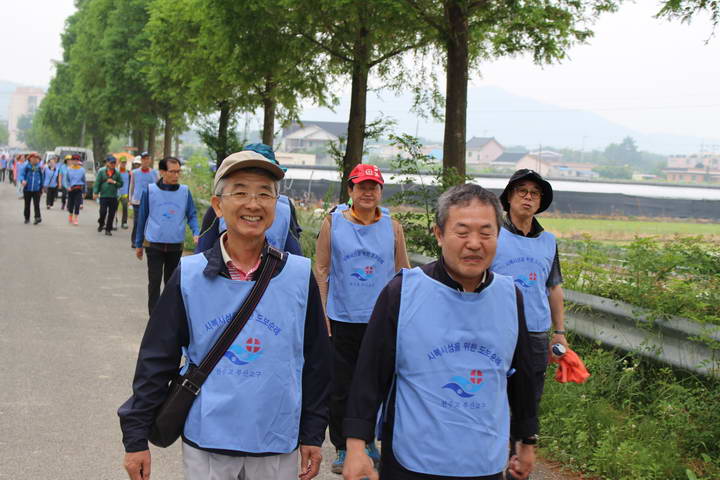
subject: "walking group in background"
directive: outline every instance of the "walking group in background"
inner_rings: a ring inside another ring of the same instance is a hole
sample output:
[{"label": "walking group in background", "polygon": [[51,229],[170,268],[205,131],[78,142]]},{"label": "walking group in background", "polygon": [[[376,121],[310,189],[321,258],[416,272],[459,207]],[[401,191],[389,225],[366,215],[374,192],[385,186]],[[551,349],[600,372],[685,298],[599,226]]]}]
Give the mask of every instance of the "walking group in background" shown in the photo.
[{"label": "walking group in background", "polygon": [[[132,396],[118,409],[126,453],[124,465],[132,480],[147,479],[151,468],[150,433],[160,429],[156,415],[160,408],[174,408],[167,387],[182,365],[180,389],[191,393],[192,405],[179,419],[186,479],[310,479],[318,474],[326,427],[337,453],[330,468],[348,479],[527,479],[534,466],[538,430],[538,411],[550,343],[565,344],[561,276],[555,237],[542,229],[535,215],[551,206],[552,186],[533,170],[516,171],[500,197],[475,184],[451,187],[438,199],[434,236],[442,252],[437,261],[411,269],[402,227],[381,204],[385,179],[377,165],[359,164],[348,178],[349,203],[336,206],[324,219],[316,242],[315,265],[301,255],[300,230],[292,201],[279,193],[279,183],[286,174],[269,146],[254,143],[226,158],[215,173],[212,203],[199,229],[190,191],[178,182],[180,163],[171,157],[160,163],[159,180],[147,163],[130,174],[129,199],[136,212],[132,238],[137,257],[148,256],[150,318],[139,351]],[[231,347],[209,364],[206,357],[230,325],[234,327]],[[196,243],[195,255],[181,256],[187,223]],[[258,301],[250,312],[245,311],[248,296]],[[248,323],[235,326],[244,313]]]}]

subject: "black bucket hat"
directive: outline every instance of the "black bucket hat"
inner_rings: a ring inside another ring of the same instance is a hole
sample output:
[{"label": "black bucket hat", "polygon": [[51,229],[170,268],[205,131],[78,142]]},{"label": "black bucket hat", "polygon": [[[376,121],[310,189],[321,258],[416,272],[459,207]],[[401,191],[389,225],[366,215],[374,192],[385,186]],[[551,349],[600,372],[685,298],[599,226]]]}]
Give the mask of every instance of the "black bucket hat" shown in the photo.
[{"label": "black bucket hat", "polygon": [[550,183],[541,177],[542,176],[533,170],[527,169],[519,169],[511,176],[507,185],[499,198],[505,211],[508,212],[510,207],[508,198],[515,185],[520,182],[529,180],[535,182],[541,188],[542,194],[540,206],[536,214],[543,212],[549,207],[553,199],[553,191]]}]

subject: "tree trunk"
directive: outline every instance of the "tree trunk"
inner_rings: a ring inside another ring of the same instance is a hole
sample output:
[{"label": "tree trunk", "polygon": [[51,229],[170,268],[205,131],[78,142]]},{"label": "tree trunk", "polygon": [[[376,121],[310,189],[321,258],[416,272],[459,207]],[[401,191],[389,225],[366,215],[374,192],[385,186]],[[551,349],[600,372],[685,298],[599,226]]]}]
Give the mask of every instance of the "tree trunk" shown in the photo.
[{"label": "tree trunk", "polygon": [[172,121],[169,113],[165,115],[164,126],[163,149],[163,157],[166,158],[172,155],[172,137],[173,139],[172,130]]},{"label": "tree trunk", "polygon": [[144,142],[145,138],[143,129],[138,128],[133,130],[132,134],[133,144],[132,146],[136,148],[135,155],[139,155],[143,151],[144,147]]},{"label": "tree trunk", "polygon": [[445,6],[449,29],[449,34],[446,40],[447,56],[447,67],[445,123],[443,151],[443,168],[446,175],[453,167],[457,174],[464,176],[466,171],[466,129],[467,107],[467,91],[469,62],[468,31],[468,17],[457,0],[450,0]]},{"label": "tree trunk", "polygon": [[228,101],[223,101],[219,103],[220,110],[220,114],[218,126],[218,133],[216,155],[216,164],[219,169],[221,162],[228,156],[228,131],[230,120],[231,110]]},{"label": "tree trunk", "polygon": [[274,126],[277,102],[273,97],[274,84],[270,75],[266,79],[263,100],[264,117],[263,121],[262,142],[267,145],[273,148],[274,134]]},{"label": "tree trunk", "polygon": [[175,143],[174,156],[177,158],[181,157],[180,156],[180,152],[181,142],[179,134],[176,131],[175,138]]},{"label": "tree trunk", "polygon": [[352,75],[351,96],[351,102],[346,144],[345,154],[342,160],[342,179],[339,199],[340,203],[348,202],[347,184],[349,175],[353,168],[362,161],[366,122],[366,110],[369,68],[369,51],[367,43],[368,31],[362,27],[353,45],[354,59]]},{"label": "tree trunk", "polygon": [[93,132],[92,135],[92,148],[95,164],[98,168],[104,166],[108,145],[108,140],[107,136],[102,134]]},{"label": "tree trunk", "polygon": [[149,127],[148,132],[148,139],[147,137],[148,146],[147,151],[152,158],[154,163],[155,159],[155,151],[156,137],[155,139],[156,133],[156,126],[153,122],[153,125]]}]

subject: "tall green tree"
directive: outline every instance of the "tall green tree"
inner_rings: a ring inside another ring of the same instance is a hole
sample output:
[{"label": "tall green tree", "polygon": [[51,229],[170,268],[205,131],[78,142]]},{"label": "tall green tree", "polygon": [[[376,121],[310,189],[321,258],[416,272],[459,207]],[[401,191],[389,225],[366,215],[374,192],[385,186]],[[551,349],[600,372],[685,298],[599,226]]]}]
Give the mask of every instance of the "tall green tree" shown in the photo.
[{"label": "tall green tree", "polygon": [[658,18],[679,19],[684,22],[689,23],[693,18],[702,13],[708,14],[715,28],[720,22],[720,1],[714,0],[666,0],[657,15]]},{"label": "tall green tree", "polygon": [[589,27],[595,17],[602,12],[616,10],[617,0],[549,0],[511,1],[473,0],[401,0],[423,25],[422,29],[430,38],[439,51],[446,70],[445,125],[443,152],[443,166],[446,171],[452,169],[462,178],[465,173],[467,106],[467,87],[470,70],[478,67],[483,60],[500,57],[530,53],[537,63],[549,63],[564,59],[571,44],[588,40],[593,35]]},{"label": "tall green tree", "polygon": [[8,128],[6,123],[0,123],[0,145],[7,145],[9,140],[9,133]]},{"label": "tall green tree", "polygon": [[402,82],[398,79],[407,75],[400,61],[403,54],[424,45],[425,40],[420,33],[422,29],[416,18],[397,0],[284,0],[286,7],[294,14],[292,28],[312,46],[317,46],[331,58],[330,66],[335,72],[351,76],[351,96],[347,135],[342,163],[343,172],[340,193],[340,202],[347,201],[347,180],[350,172],[362,159],[367,126],[367,95],[371,73],[383,81],[397,84]]}]

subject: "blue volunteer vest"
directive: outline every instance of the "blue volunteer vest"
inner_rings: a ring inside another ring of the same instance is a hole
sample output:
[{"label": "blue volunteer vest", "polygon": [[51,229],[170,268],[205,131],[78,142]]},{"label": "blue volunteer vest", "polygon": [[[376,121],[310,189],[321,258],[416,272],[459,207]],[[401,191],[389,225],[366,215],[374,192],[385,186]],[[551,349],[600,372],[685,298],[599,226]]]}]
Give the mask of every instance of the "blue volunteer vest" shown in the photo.
[{"label": "blue volunteer vest", "polygon": [[[282,251],[285,251],[285,245],[291,221],[291,211],[288,197],[284,195],[280,195],[276,204],[275,218],[270,228],[264,233],[269,244]],[[227,225],[223,217],[219,217],[219,234],[227,230]]]},{"label": "blue volunteer vest", "polygon": [[185,185],[180,185],[178,190],[172,191],[160,189],[156,184],[149,184],[148,192],[149,213],[145,230],[145,237],[149,242],[162,243],[183,243],[185,236],[186,211],[189,194],[189,188]]},{"label": "blue volunteer vest", "polygon": [[[310,259],[290,254],[284,268],[271,282],[249,321],[207,379],[192,406],[184,427],[184,437],[201,447],[258,453],[288,453],[297,448],[301,410],[304,331],[310,272]],[[208,262],[203,253],[181,258],[180,285],[189,325],[190,339],[187,354],[190,363],[199,364],[235,314],[254,285],[253,281],[236,281],[220,276],[207,276],[202,273]]]},{"label": "blue volunteer vest", "polygon": [[132,171],[134,182],[133,198],[130,200],[134,203],[139,204],[146,188],[150,185],[156,183],[158,179],[157,173],[153,168],[146,173],[142,171],[141,167]]},{"label": "blue volunteer vest", "polygon": [[56,188],[58,183],[58,177],[59,173],[58,168],[51,169],[47,166],[45,173],[44,186],[51,188]]},{"label": "blue volunteer vest", "polygon": [[127,195],[129,192],[129,173],[128,171],[122,172],[119,171],[119,173],[123,183],[122,187],[119,188],[117,192],[118,196]]},{"label": "blue volunteer vest", "polygon": [[[340,203],[342,204],[338,204],[335,208],[335,211],[342,211],[347,210],[351,207],[346,203]],[[390,213],[389,209],[381,206],[380,209],[383,214],[389,215]]]},{"label": "blue volunteer vest", "polygon": [[514,234],[502,227],[498,239],[496,255],[490,270],[504,275],[511,276],[523,295],[526,322],[529,332],[545,332],[551,327],[551,314],[549,305],[547,283],[556,251],[556,240],[554,235],[544,230],[537,238],[530,238]]},{"label": "blue volunteer vest", "polygon": [[65,175],[67,180],[65,183],[66,188],[71,188],[74,186],[85,186],[84,178],[85,174],[85,169],[82,167],[78,169],[68,168]]},{"label": "blue volunteer vest", "polygon": [[331,263],[328,282],[329,286],[327,304],[327,315],[333,320],[351,323],[368,323],[375,303],[380,292],[395,275],[395,240],[391,217],[383,214],[380,220],[370,225],[358,225],[347,220],[339,210],[332,213],[331,240]]},{"label": "blue volunteer vest", "polygon": [[495,274],[491,284],[478,293],[459,292],[429,277],[419,268],[403,271],[401,299],[397,333],[395,418],[393,429],[393,451],[399,463],[408,470],[427,474],[450,476],[479,476],[495,474],[503,470],[507,462],[510,414],[507,392],[507,378],[517,341],[518,331],[518,315],[515,288],[511,278]]}]

